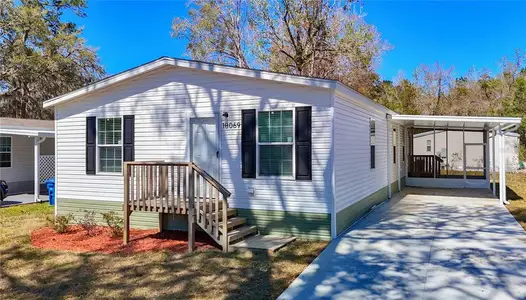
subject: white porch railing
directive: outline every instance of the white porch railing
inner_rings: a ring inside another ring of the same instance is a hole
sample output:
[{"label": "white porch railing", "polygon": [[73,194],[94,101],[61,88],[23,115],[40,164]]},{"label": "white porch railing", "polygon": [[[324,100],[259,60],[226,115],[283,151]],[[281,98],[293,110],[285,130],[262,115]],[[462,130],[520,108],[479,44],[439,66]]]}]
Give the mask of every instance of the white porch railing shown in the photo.
[{"label": "white porch railing", "polygon": [[55,156],[53,155],[40,155],[39,160],[39,171],[40,183],[44,183],[47,180],[55,177]]}]

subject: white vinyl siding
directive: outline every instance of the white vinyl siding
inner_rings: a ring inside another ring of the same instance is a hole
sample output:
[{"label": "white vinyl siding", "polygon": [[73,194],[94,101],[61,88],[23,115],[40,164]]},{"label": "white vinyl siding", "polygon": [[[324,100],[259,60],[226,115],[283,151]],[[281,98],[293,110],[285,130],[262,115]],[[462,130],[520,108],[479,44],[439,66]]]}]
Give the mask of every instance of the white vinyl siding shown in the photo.
[{"label": "white vinyl siding", "polygon": [[[379,111],[361,104],[349,95],[341,93],[336,93],[334,99],[334,111],[335,171],[335,205],[336,213],[387,186],[387,151],[386,146],[387,130],[386,112]],[[375,119],[375,169],[370,168],[370,119]]]},{"label": "white vinyl siding", "polygon": [[[125,115],[135,115],[135,161],[188,161],[190,152],[187,146],[189,118],[217,116],[220,122],[240,122],[242,109],[271,110],[293,110],[298,106],[312,106],[312,181],[299,181],[270,177],[262,177],[255,179],[242,179],[241,174],[241,128],[220,128],[220,181],[233,195],[228,199],[232,207],[243,208],[308,212],[330,213],[332,201],[332,161],[331,126],[332,112],[330,91],[326,89],[301,86],[182,68],[168,67],[89,95],[89,99],[79,99],[56,107],[57,147],[57,173],[58,179],[57,198],[122,201],[123,183],[122,176],[107,174],[85,175],[85,147],[86,117],[110,118]],[[228,118],[222,117],[223,112],[228,112]]]}]

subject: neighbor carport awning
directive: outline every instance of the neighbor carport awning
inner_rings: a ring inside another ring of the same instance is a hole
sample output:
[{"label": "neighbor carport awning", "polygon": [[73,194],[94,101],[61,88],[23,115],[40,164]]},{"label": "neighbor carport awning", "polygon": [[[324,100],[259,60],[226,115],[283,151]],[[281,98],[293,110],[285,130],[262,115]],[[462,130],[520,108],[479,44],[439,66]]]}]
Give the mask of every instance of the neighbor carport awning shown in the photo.
[{"label": "neighbor carport awning", "polygon": [[29,137],[33,137],[34,165],[34,193],[35,201],[39,201],[40,182],[39,184],[40,176],[39,164],[40,154],[40,144],[47,138],[55,138],[54,125],[54,121],[10,118],[0,118],[0,135],[12,135]]},{"label": "neighbor carport awning", "polygon": [[40,137],[53,138],[54,136],[54,131],[47,130],[41,129],[36,129],[38,128],[32,129],[10,128],[0,128],[0,136],[1,134],[10,135],[15,135],[31,137]]}]

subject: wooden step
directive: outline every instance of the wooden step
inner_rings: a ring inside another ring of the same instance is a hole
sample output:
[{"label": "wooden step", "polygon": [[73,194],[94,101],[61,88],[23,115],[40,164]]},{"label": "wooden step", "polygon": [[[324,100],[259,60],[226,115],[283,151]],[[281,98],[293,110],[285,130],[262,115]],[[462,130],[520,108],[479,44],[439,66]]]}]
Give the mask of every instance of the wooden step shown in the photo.
[{"label": "wooden step", "polygon": [[228,241],[230,245],[233,242],[237,241],[247,236],[252,234],[256,234],[258,230],[257,231],[257,226],[250,226],[244,225],[246,226],[239,227],[228,232],[227,237],[228,235]]},{"label": "wooden step", "polygon": [[[237,209],[233,208],[228,208],[227,211],[227,218],[229,218],[237,215]],[[223,217],[222,211],[219,211],[219,220],[222,220],[222,215]],[[212,213],[212,219],[215,220],[215,216],[216,212]],[[208,218],[208,213],[207,216]]]},{"label": "wooden step", "polygon": [[[246,222],[246,218],[240,217],[231,217],[233,218],[229,218],[227,222],[227,226],[228,230],[230,230],[237,226],[244,225]],[[223,226],[222,221],[219,226],[220,230],[224,229],[221,227]]]}]

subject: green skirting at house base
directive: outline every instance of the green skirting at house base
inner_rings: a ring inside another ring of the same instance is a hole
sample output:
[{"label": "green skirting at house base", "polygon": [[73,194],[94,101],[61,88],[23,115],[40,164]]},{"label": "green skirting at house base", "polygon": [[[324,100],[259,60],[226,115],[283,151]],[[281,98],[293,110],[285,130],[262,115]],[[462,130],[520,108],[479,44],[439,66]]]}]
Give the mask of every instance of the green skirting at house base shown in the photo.
[{"label": "green skirting at house base", "polygon": [[339,234],[345,230],[366,213],[372,207],[388,199],[388,191],[387,187],[385,187],[359,201],[354,203],[342,210],[336,214],[336,224],[337,234]]},{"label": "green skirting at house base", "polygon": [[[372,207],[388,199],[388,191],[387,186],[374,193],[347,207],[336,214],[336,222],[337,234],[339,234],[350,226],[368,211]],[[398,187],[398,181],[394,181],[396,182],[391,183],[391,191],[393,195],[399,192]],[[400,178],[402,191],[405,188],[406,176]]]},{"label": "green skirting at house base", "polygon": [[[118,201],[81,200],[75,199],[67,199],[57,198],[58,215],[64,215],[72,213],[76,220],[84,216],[86,210],[95,212],[95,218],[98,224],[104,224],[101,213],[113,211],[122,216],[123,216],[122,202]],[[159,217],[157,213],[145,212],[133,212],[130,217],[130,224],[132,228],[151,229],[158,228],[159,222]]]},{"label": "green skirting at house base", "polygon": [[[268,234],[286,236],[295,236],[300,239],[321,240],[330,240],[330,214],[316,213],[306,213],[264,210],[242,209],[237,209],[238,216],[247,218],[247,225],[257,225],[261,234]],[[95,212],[96,223],[103,224],[101,213],[104,212],[114,211],[122,216],[122,202],[109,201],[68,199],[61,198],[57,200],[59,215],[64,215],[72,213],[76,219],[82,218],[86,210]],[[159,228],[159,214],[152,212],[133,212],[130,217],[131,227],[145,229],[154,229]],[[187,215],[177,215],[164,213],[162,218],[163,222],[163,228],[169,230],[181,230],[186,231],[188,227]]]},{"label": "green skirting at house base", "polygon": [[322,213],[307,213],[284,211],[278,211],[254,209],[237,209],[238,215],[247,219],[247,224],[257,226],[261,234],[265,234],[285,236],[294,236],[299,239],[320,240],[330,240],[330,223],[331,221],[330,214]]}]

